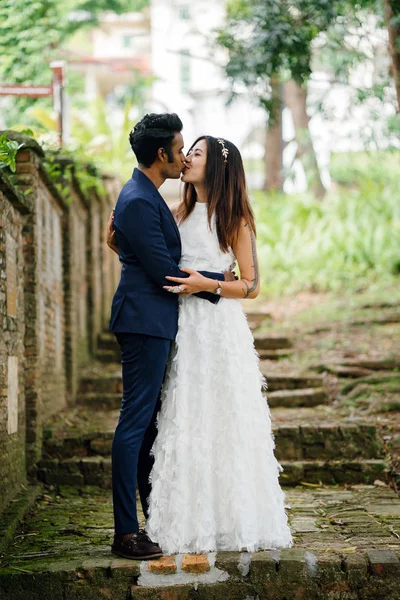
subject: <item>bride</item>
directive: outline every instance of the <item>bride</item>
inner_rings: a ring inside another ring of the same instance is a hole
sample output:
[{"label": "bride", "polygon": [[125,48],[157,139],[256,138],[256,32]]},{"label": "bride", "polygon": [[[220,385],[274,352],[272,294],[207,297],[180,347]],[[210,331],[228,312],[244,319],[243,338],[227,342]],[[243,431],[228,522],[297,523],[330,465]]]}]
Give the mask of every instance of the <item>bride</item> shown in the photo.
[{"label": "bride", "polygon": [[[219,550],[245,550],[252,552],[261,549],[289,547],[293,543],[285,511],[285,498],[279,484],[280,466],[275,457],[269,408],[261,390],[263,382],[252,337],[240,299],[257,297],[260,285],[254,218],[247,194],[242,158],[235,145],[225,139],[203,136],[196,140],[187,154],[182,180],[185,184],[183,202],[173,208],[182,241],[181,267],[190,275],[187,279],[169,278],[172,286],[166,286],[167,291],[180,294],[178,331],[162,392],[162,405],[158,418],[158,434],[153,449],[155,461],[151,476],[152,487],[146,531],[151,538],[156,539],[165,553],[198,553]],[[237,260],[241,278],[237,281],[219,282],[200,275],[199,270],[225,271]],[[200,290],[218,293],[222,298],[216,306],[191,294]]]}]

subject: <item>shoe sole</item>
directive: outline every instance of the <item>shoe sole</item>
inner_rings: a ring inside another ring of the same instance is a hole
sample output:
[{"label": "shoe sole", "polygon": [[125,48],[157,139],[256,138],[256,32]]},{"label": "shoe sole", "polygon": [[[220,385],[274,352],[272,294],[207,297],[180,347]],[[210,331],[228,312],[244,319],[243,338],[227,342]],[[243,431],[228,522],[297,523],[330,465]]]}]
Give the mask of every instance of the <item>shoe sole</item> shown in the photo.
[{"label": "shoe sole", "polygon": [[148,560],[160,558],[163,556],[163,553],[157,553],[149,555],[134,556],[127,554],[124,553],[117,550],[111,549],[111,552],[116,555],[125,558],[133,560]]}]

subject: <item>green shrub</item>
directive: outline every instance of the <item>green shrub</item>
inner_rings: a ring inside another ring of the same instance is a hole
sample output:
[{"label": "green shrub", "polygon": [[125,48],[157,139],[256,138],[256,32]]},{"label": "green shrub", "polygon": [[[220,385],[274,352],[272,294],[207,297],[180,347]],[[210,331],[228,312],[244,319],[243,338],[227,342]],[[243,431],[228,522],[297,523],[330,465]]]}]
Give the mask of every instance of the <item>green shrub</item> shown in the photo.
[{"label": "green shrub", "polygon": [[305,194],[292,196],[274,195],[256,192],[253,197],[253,205],[256,215],[258,234],[258,248],[262,278],[262,292],[274,295],[285,295],[303,290],[320,291],[363,290],[378,280],[382,282],[399,278],[400,258],[400,172],[395,166],[400,164],[400,152],[375,155],[347,155],[346,160],[333,160],[332,173],[342,184],[336,184],[322,203]]}]

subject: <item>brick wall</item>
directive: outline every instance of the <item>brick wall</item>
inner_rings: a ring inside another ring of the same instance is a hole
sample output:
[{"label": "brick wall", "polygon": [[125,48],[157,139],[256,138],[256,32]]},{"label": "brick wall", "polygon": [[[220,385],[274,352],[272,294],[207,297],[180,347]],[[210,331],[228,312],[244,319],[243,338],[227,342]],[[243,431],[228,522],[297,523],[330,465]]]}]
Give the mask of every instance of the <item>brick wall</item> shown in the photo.
[{"label": "brick wall", "polygon": [[67,403],[72,405],[75,401],[78,386],[79,370],[89,359],[89,342],[88,333],[89,329],[88,314],[88,274],[87,255],[88,233],[89,204],[79,187],[79,183],[73,177],[70,188],[70,194],[71,198],[64,216],[63,228],[64,250],[64,281],[65,303],[65,347],[67,390]]},{"label": "brick wall", "polygon": [[0,172],[0,326],[1,330],[0,341],[0,512],[9,499],[19,490],[20,484],[26,481],[25,449],[26,417],[24,376],[25,364],[25,349],[24,345],[25,331],[24,275],[25,269],[23,246],[23,230],[25,219],[32,209],[30,203],[16,190],[7,177]]},{"label": "brick wall", "polygon": [[[15,493],[41,455],[43,423],[54,413],[75,402],[80,370],[95,352],[98,334],[107,327],[112,297],[117,284],[120,267],[117,257],[104,247],[106,220],[115,202],[115,183],[109,179],[106,193],[101,197],[93,191],[85,195],[71,169],[68,176],[54,183],[43,166],[44,155],[42,149],[29,137],[9,131],[9,136],[25,144],[17,156],[17,173],[11,177],[0,169],[0,510]],[[68,186],[68,201],[58,186]]]},{"label": "brick wall", "polygon": [[114,252],[110,251],[105,242],[106,232],[106,226],[112,209],[115,207],[121,187],[120,182],[114,178],[103,176],[103,183],[107,193],[106,196],[108,202],[103,204],[101,224],[101,245],[102,255],[101,259],[102,273],[102,284],[103,288],[102,295],[103,300],[102,311],[102,329],[108,329],[110,317],[110,310],[112,299],[119,282],[121,266]]}]

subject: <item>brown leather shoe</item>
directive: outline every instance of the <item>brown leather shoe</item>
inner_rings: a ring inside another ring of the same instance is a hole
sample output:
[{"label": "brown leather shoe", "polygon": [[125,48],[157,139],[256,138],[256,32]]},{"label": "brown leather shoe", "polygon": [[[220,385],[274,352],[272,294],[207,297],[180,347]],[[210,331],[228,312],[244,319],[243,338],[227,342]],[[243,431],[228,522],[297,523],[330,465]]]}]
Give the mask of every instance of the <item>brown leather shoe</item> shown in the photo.
[{"label": "brown leather shoe", "polygon": [[133,533],[126,539],[122,536],[114,535],[114,541],[111,548],[112,553],[122,557],[134,560],[146,560],[155,559],[161,557],[163,554],[160,547],[149,538],[143,529]]}]

